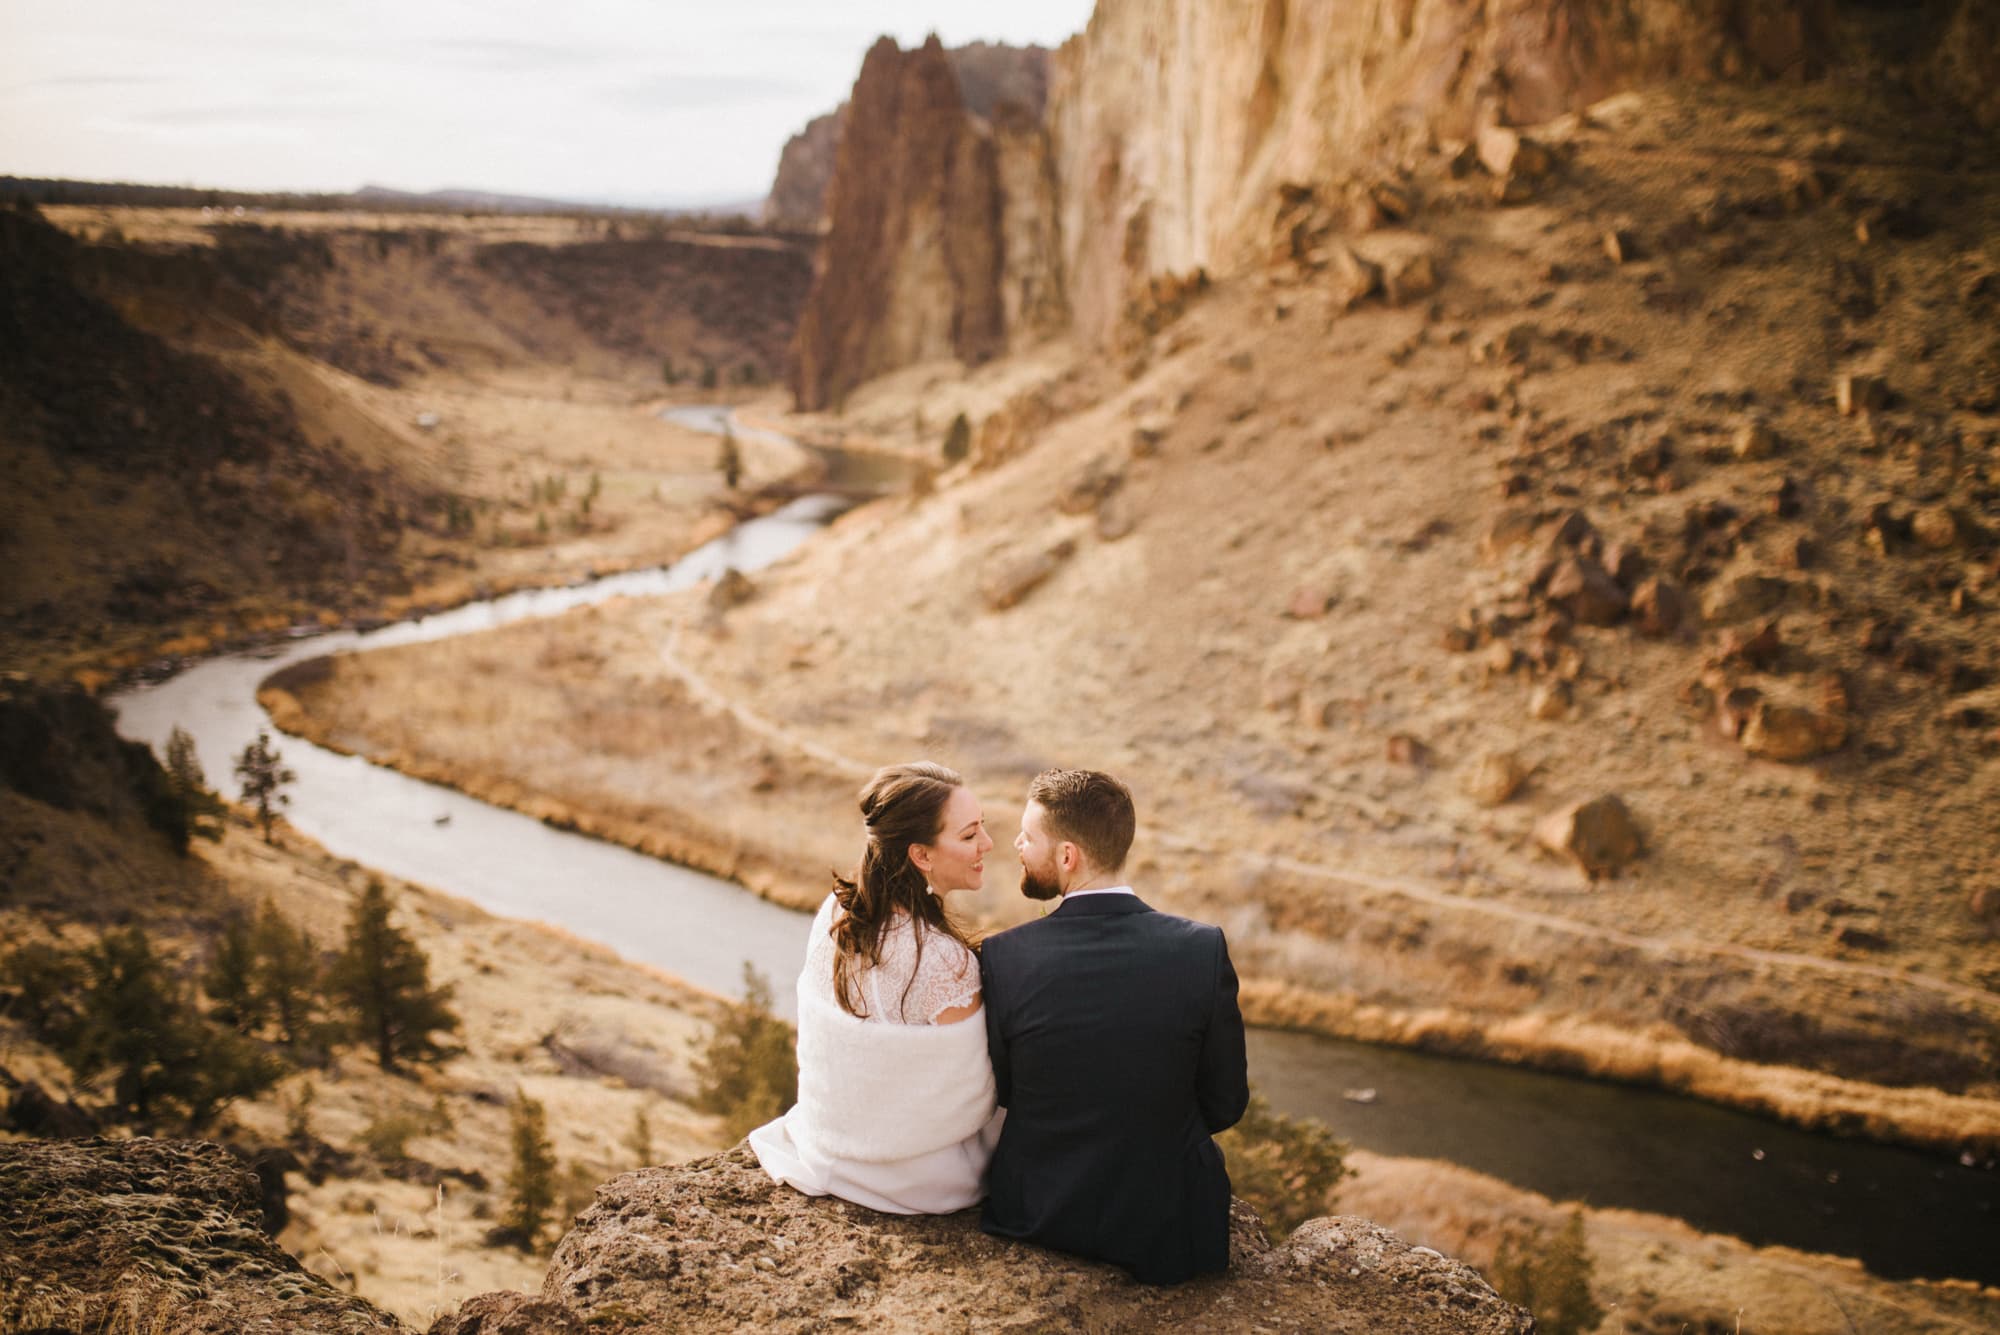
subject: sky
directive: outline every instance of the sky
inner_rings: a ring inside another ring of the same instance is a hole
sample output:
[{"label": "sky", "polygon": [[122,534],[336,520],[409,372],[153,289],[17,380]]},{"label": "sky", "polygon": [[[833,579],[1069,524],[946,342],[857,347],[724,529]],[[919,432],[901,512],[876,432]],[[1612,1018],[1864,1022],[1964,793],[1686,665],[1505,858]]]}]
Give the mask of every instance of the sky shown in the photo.
[{"label": "sky", "polygon": [[1056,45],[1088,22],[1090,0],[421,0],[0,0],[0,175],[268,190],[345,191],[369,184],[416,191],[465,188],[588,202],[695,205],[756,200],[767,191],[785,139],[847,96],[866,49],[883,33],[910,47],[934,30],[951,47],[977,40]]}]

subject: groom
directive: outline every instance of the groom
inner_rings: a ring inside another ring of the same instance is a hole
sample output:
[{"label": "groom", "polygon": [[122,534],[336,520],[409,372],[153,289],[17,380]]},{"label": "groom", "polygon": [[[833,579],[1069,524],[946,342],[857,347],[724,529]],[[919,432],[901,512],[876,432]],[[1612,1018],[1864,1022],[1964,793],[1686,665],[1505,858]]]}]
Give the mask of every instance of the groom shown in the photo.
[{"label": "groom", "polygon": [[989,1234],[1028,1241],[1120,1265],[1144,1283],[1171,1284],[1227,1268],[1230,1185],[1220,1151],[1210,1137],[1240,1119],[1248,1099],[1244,1031],[1237,1003],[1237,984],[1221,929],[1151,910],[1119,876],[1136,825],[1130,793],[1115,778],[1088,770],[1045,771],[1031,783],[1016,848],[1023,866],[1023,894],[1062,902],[1044,917],[988,938],[980,952],[988,1039],[1000,1103],[1008,1110],[991,1166],[981,1225]]}]

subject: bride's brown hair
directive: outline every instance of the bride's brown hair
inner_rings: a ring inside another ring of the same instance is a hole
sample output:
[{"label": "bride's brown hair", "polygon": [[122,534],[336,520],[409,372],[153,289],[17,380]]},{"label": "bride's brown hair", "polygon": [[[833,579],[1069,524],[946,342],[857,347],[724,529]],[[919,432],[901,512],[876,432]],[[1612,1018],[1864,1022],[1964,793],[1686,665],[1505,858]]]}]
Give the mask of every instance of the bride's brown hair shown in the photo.
[{"label": "bride's brown hair", "polygon": [[[834,994],[845,1011],[860,1018],[868,1015],[859,989],[861,971],[880,965],[884,938],[899,911],[908,914],[915,925],[918,962],[927,932],[939,932],[971,950],[972,942],[946,915],[941,898],[931,893],[924,877],[908,855],[912,844],[932,844],[941,833],[944,807],[964,782],[957,772],[932,762],[914,762],[880,768],[861,791],[858,799],[868,837],[856,876],[851,879],[835,874],[833,892],[843,912],[831,930],[835,948],[833,975]],[[910,983],[917,977],[913,966]]]}]

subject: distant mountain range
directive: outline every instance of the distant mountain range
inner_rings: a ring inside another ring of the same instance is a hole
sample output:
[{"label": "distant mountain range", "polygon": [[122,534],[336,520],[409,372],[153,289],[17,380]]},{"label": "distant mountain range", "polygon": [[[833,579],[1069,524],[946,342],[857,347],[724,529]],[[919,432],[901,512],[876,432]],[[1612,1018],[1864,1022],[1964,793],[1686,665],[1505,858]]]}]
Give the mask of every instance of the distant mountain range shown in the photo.
[{"label": "distant mountain range", "polygon": [[301,209],[372,209],[394,211],[459,211],[515,213],[620,212],[721,217],[755,215],[762,205],[761,198],[694,203],[685,200],[629,199],[616,202],[565,200],[456,188],[419,193],[370,184],[351,192],[255,192],[182,185],[164,185],[0,176],[0,200],[22,199],[37,204],[115,204],[164,207],[233,206]]}]

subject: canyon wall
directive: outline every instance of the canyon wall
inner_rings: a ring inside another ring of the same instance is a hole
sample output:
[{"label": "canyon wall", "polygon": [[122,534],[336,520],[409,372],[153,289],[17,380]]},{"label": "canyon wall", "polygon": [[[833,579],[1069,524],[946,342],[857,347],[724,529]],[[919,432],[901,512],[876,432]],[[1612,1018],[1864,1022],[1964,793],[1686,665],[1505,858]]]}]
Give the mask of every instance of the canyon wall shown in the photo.
[{"label": "canyon wall", "polygon": [[[996,132],[975,190],[936,138],[947,131],[917,125],[903,102],[871,93],[899,70],[938,62],[882,44],[869,54],[835,175],[832,235],[798,344],[800,407],[823,407],[860,381],[918,359],[954,351],[969,363],[1070,324],[1091,343],[1108,340],[1153,279],[1201,270],[1220,276],[1243,266],[1267,234],[1281,184],[1322,182],[1356,170],[1392,171],[1414,151],[1472,135],[1481,123],[1535,125],[1622,90],[1670,80],[1758,82],[1814,79],[1832,70],[1906,86],[1968,108],[1968,125],[2000,125],[1992,72],[2000,63],[2000,22],[1974,0],[1895,9],[1822,0],[1099,0],[1088,27],[1054,55],[1039,131]],[[947,249],[979,258],[938,284],[940,238]],[[997,186],[982,175],[988,160],[1000,168]]]}]

